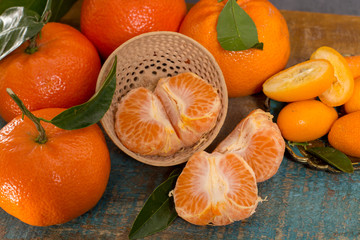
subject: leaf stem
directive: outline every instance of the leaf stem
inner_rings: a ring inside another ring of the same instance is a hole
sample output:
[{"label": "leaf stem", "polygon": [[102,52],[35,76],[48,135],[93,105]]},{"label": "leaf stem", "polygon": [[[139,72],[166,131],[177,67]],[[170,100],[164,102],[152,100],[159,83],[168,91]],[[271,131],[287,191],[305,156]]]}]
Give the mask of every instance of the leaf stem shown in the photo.
[{"label": "leaf stem", "polygon": [[[44,9],[43,13],[41,17],[40,22],[44,25],[50,20],[51,14],[52,13],[51,10],[52,0],[48,0]],[[40,32],[36,34],[36,35],[29,39],[30,44],[29,45],[25,50],[25,53],[30,54],[32,54],[38,51],[37,38],[40,35],[41,31],[40,29]]]},{"label": "leaf stem", "polygon": [[45,144],[47,141],[47,137],[45,131],[40,122],[41,119],[35,116],[28,110],[24,104],[14,92],[9,88],[7,88],[6,91],[19,107],[24,115],[28,117],[35,125],[39,133],[38,137],[34,141],[40,144]]}]

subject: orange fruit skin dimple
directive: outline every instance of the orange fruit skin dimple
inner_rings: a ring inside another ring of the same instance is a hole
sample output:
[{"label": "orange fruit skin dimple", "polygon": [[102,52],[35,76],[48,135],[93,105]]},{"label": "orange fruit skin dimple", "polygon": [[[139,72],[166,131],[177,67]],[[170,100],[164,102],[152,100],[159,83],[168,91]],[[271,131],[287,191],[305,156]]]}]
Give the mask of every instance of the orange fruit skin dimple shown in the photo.
[{"label": "orange fruit skin dimple", "polygon": [[250,95],[260,91],[264,81],[274,74],[281,70],[286,66],[290,53],[290,47],[289,34],[287,24],[284,18],[279,11],[268,0],[238,0],[237,2],[244,11],[251,17],[255,24],[257,29],[259,42],[264,42],[264,50],[253,49],[249,49],[241,51],[228,51],[223,49],[217,39],[217,32],[216,28],[219,15],[227,1],[218,2],[217,0],[200,0],[189,11],[181,25],[179,32],[193,38],[210,51],[218,63],[224,75],[228,91],[229,97],[236,97]]},{"label": "orange fruit skin dimple", "polygon": [[[62,130],[51,124],[42,122],[47,135],[48,141],[43,144],[36,143],[35,139],[38,135],[35,125],[26,116],[23,121],[20,116],[15,118],[0,130],[0,207],[13,216],[28,224],[38,226],[46,226],[64,223],[83,214],[95,206],[105,191],[110,172],[110,158],[104,136],[100,128],[96,125],[77,130]],[[36,116],[50,120],[65,109],[43,109],[32,112]]]},{"label": "orange fruit skin dimple", "polygon": [[178,179],[173,193],[176,211],[180,217],[193,224],[200,225],[205,225],[209,224],[216,225],[226,225],[239,220],[247,218],[254,213],[258,203],[260,201],[254,173],[250,166],[240,157],[235,154],[223,154],[217,153],[209,154],[205,152],[197,152],[190,158]]},{"label": "orange fruit skin dimple", "polygon": [[334,108],[330,107],[319,101],[315,100],[308,100],[304,101],[294,102],[285,106],[280,112],[277,119],[277,123],[279,127],[284,138],[291,141],[298,142],[302,142],[311,141],[319,138],[323,136],[328,133],[334,121],[338,118],[338,114]]},{"label": "orange fruit skin dimple", "polygon": [[332,126],[330,131],[328,135],[328,140],[331,145],[336,149],[350,156],[360,158],[360,149],[359,145],[360,137],[360,111],[347,114],[336,120]]},{"label": "orange fruit skin dimple", "polygon": [[41,31],[41,37],[37,38],[38,49],[35,53],[31,54],[24,53],[29,44],[27,41],[0,62],[0,114],[3,119],[8,122],[16,116],[22,113],[16,104],[6,92],[6,88],[11,88],[24,103],[27,108],[31,111],[46,108],[68,108],[86,102],[95,92],[95,87],[98,75],[101,65],[100,58],[95,48],[89,40],[77,30],[65,24],[51,22],[46,24]]},{"label": "orange fruit skin dimple", "polygon": [[277,125],[272,122],[272,115],[260,109],[257,109],[253,111],[237,125],[233,131],[220,143],[214,151],[217,152],[225,153],[229,152],[234,153],[242,157],[248,163],[255,173],[257,182],[262,182],[270,178],[275,175],[282,161],[285,149],[285,143],[283,138]]},{"label": "orange fruit skin dimple", "polygon": [[172,77],[160,79],[156,88],[155,93],[160,99],[174,128],[185,146],[190,146],[198,142],[202,135],[212,129],[215,125],[221,106],[220,97],[213,86],[195,74],[187,72]]},{"label": "orange fruit skin dimple", "polygon": [[156,31],[178,31],[180,25],[187,11],[185,0],[144,0],[140,1],[110,0],[84,0],[82,4],[80,20],[81,31],[94,43],[104,60],[120,45],[131,38],[144,33]]},{"label": "orange fruit skin dimple", "polygon": [[172,126],[160,101],[153,93],[145,88],[141,87],[129,92],[119,103],[115,118],[115,131],[124,146],[133,152],[145,155],[161,155],[165,156],[173,154],[180,149],[183,145],[181,142]]}]

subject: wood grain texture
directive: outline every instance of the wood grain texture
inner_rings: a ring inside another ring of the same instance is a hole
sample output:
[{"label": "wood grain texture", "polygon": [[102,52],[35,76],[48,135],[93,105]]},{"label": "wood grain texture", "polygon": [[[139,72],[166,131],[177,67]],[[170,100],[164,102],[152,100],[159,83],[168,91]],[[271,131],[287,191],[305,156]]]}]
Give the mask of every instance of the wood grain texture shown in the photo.
[{"label": "wood grain texture", "polygon": [[[268,181],[259,184],[259,192],[260,196],[268,199],[259,205],[254,215],[246,220],[222,227],[200,226],[192,225],[179,218],[166,230],[146,239],[279,239],[360,239],[360,171],[353,174],[334,174],[310,169],[292,161],[286,155],[277,174]],[[156,186],[166,179],[174,167],[153,167],[140,163],[124,154],[107,138],[111,156],[112,168],[109,183],[104,195],[95,208],[80,217],[65,224],[48,227],[33,227],[21,222],[0,209],[0,239],[126,239],[134,220],[147,198]],[[287,11],[282,11],[288,23],[291,37],[292,51],[289,66],[309,58],[310,54],[319,46],[326,45],[333,47],[343,54],[360,54],[360,17]],[[264,97],[261,93],[250,97],[230,99],[228,115],[224,126],[212,147],[225,137],[242,118],[254,108],[263,106]],[[78,8],[73,9],[73,16],[78,16],[79,5],[74,6]],[[77,18],[68,16],[67,20]],[[5,123],[0,121],[1,127]]]}]

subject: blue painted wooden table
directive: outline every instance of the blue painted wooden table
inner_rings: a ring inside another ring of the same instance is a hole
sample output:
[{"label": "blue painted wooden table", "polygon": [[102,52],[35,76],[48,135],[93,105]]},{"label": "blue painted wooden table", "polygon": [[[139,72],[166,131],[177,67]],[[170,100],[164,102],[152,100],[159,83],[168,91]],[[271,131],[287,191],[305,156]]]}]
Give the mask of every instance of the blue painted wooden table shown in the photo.
[{"label": "blue painted wooden table", "polygon": [[[277,174],[269,180],[259,184],[259,195],[263,198],[267,197],[267,201],[260,203],[255,214],[246,220],[222,227],[196,226],[177,218],[169,228],[148,238],[149,239],[360,239],[360,171],[353,174],[337,174],[311,169],[293,161],[286,155]],[[167,178],[174,167],[155,167],[143,164],[129,157],[120,151],[111,141],[107,139],[111,157],[111,173],[108,186],[104,195],[96,207],[80,217],[65,224],[48,227],[33,227],[21,222],[0,209],[0,239],[127,239],[132,223],[149,195],[157,185]],[[289,66],[308,58],[317,47],[324,45],[332,46],[344,54],[360,54],[360,17],[344,16],[287,11],[282,11],[288,22],[291,35],[292,51]],[[209,147],[212,148],[231,131],[236,124],[252,109],[258,107],[263,107],[264,96],[260,94],[253,96],[231,99],[229,105],[229,110],[224,126],[215,142]],[[2,120],[1,126],[5,125]]]}]

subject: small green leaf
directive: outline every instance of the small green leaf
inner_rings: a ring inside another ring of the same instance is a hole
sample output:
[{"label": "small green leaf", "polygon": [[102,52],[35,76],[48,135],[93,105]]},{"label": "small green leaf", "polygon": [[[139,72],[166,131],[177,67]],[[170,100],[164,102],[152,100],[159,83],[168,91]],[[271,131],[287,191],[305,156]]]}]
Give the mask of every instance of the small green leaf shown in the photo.
[{"label": "small green leaf", "polygon": [[23,7],[13,7],[4,11],[0,16],[0,60],[5,57],[17,48],[24,42],[29,39],[35,36],[41,30],[45,23],[40,22],[40,16],[35,12],[28,10]]},{"label": "small green leaf", "polygon": [[[47,0],[15,0],[17,1],[11,0],[0,0],[0,13],[4,12],[7,9],[11,7],[23,7],[38,13],[40,15],[42,14],[45,7],[47,3]],[[51,8],[52,14],[50,20],[51,21],[57,21],[66,14],[77,0],[56,0],[58,1],[53,1]]]},{"label": "small green leaf", "polygon": [[306,149],[306,151],[313,155],[322,159],[331,165],[344,172],[349,173],[353,173],[354,169],[351,160],[343,153],[333,148],[329,147],[314,147],[316,148],[312,148]]},{"label": "small green leaf", "polygon": [[150,235],[165,229],[176,219],[177,215],[174,204],[173,199],[169,196],[169,192],[174,189],[177,179],[180,174],[181,170],[177,169],[170,174],[168,179],[157,187],[153,192],[148,199],[140,212],[136,218],[134,222],[131,230],[129,234],[129,239],[143,238]]},{"label": "small green leaf", "polygon": [[80,105],[75,106],[64,111],[58,115],[53,118],[50,122],[56,126],[63,129],[71,130],[83,128],[87,127],[100,121],[110,107],[115,90],[116,86],[116,69],[117,61],[116,56],[111,69],[106,78],[100,90],[91,98],[87,102]]},{"label": "small green leaf", "polygon": [[225,5],[219,16],[217,26],[217,37],[220,44],[225,50],[234,51],[238,51],[245,50],[251,48],[263,49],[263,43],[259,43],[258,38],[257,30],[255,24],[248,14],[236,3],[236,0],[229,0]]}]

